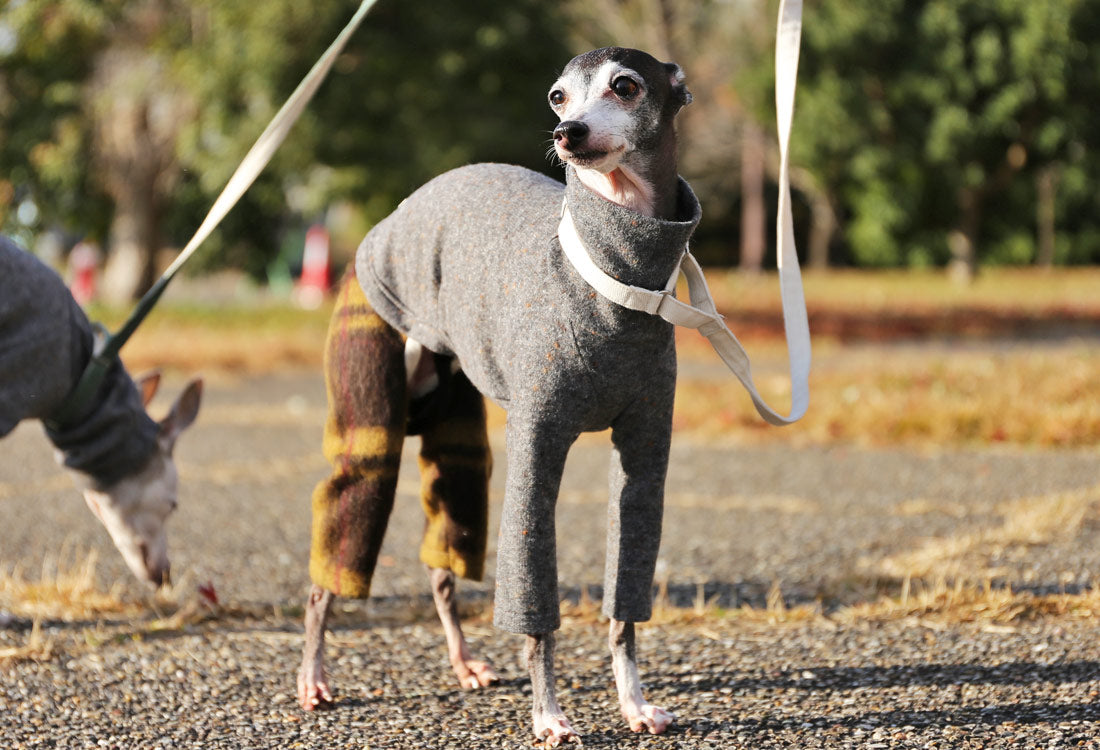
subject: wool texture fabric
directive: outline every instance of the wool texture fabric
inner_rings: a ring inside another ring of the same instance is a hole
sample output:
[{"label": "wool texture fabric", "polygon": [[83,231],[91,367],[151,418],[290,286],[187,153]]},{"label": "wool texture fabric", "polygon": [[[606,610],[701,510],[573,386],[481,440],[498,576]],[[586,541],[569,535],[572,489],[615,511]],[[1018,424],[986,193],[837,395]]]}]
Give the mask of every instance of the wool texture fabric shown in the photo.
[{"label": "wool texture fabric", "polygon": [[567,451],[582,431],[613,430],[603,612],[621,621],[643,621],[651,616],[653,574],[659,547],[676,369],[673,329],[665,320],[610,303],[586,284],[563,254],[555,234],[564,197],[582,240],[598,266],[624,283],[663,290],[700,218],[699,204],[687,183],[679,180],[677,220],[652,219],[610,202],[586,188],[569,168],[566,185],[518,166],[483,164],[457,169],[426,183],[365,237],[356,256],[357,275],[370,304],[390,325],[435,352],[455,357],[472,384],[507,410],[507,473],[498,549],[494,622],[500,629],[520,633],[545,633],[560,627],[554,510]]},{"label": "wool texture fabric", "polygon": [[[57,409],[74,386],[92,355],[94,340],[92,326],[57,273],[7,238],[0,237],[0,437],[9,434],[22,419],[44,419]],[[63,455],[64,466],[84,474],[88,484],[103,489],[143,469],[155,449],[158,426],[146,413],[138,389],[117,359],[108,371],[86,414],[57,430],[46,429],[47,436]]]},{"label": "wool texture fabric", "polygon": [[404,337],[372,310],[355,278],[351,268],[342,282],[327,336],[325,355],[325,374],[329,408],[322,450],[332,466],[332,474],[317,485],[313,493],[310,574],[313,582],[340,596],[363,599],[369,595],[371,581],[394,501],[402,447],[411,421],[420,425],[421,503],[427,518],[419,558],[430,567],[448,569],[465,578],[479,580],[483,576],[487,530],[488,484],[491,462],[483,398],[461,373],[454,375],[445,389],[446,401],[430,403],[430,415],[417,414],[428,406],[408,403],[404,358]]}]

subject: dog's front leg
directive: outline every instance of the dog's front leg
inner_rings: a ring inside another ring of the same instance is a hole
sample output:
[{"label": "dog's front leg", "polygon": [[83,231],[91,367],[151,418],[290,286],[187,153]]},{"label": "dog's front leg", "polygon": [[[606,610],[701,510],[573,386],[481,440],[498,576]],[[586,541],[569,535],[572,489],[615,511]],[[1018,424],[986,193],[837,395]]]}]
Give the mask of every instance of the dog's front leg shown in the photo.
[{"label": "dog's front leg", "polygon": [[612,666],[622,713],[631,730],[635,732],[648,731],[652,734],[659,734],[664,732],[674,719],[673,715],[664,709],[647,703],[643,696],[641,683],[637,667],[635,631],[634,623],[620,621],[613,619],[610,622],[609,641],[612,657]]},{"label": "dog's front leg", "polygon": [[628,411],[612,426],[613,451],[609,475],[610,492],[604,601],[603,610],[610,620],[609,640],[612,656],[612,663],[622,715],[633,732],[663,733],[673,721],[672,713],[644,701],[637,665],[634,623],[647,620],[651,617],[653,579],[661,535],[664,485],[667,468],[671,427],[672,388],[667,388],[663,398],[656,396],[639,408]]},{"label": "dog's front leg", "polygon": [[297,679],[297,692],[299,703],[304,710],[310,711],[332,702],[331,692],[328,685],[323,663],[325,630],[328,615],[334,595],[319,585],[313,584],[308,598],[305,616],[305,642],[301,664]]},{"label": "dog's front leg", "polygon": [[[577,434],[556,424],[510,412],[507,427],[507,476],[498,543],[494,625],[504,631],[527,634],[525,655],[532,682],[534,731],[537,738],[550,747],[579,739],[558,705],[555,693],[553,662],[554,633],[561,624],[557,581],[555,507],[566,456]],[[553,409],[545,408],[539,414],[555,414]]]},{"label": "dog's front leg", "polygon": [[525,644],[524,655],[532,682],[533,702],[532,712],[534,732],[537,738],[543,741],[545,747],[558,747],[563,742],[575,742],[580,744],[580,740],[557,702],[553,664],[555,644],[555,636],[553,632],[540,634],[528,635]]}]

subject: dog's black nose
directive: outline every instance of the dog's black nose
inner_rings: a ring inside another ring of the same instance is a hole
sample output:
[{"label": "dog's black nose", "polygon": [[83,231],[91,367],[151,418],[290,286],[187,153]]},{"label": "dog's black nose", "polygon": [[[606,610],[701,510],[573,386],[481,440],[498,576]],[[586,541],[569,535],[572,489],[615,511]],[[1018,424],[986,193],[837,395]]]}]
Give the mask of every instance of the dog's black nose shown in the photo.
[{"label": "dog's black nose", "polygon": [[565,147],[574,147],[584,142],[589,132],[589,128],[584,122],[578,121],[563,121],[557,126],[553,132],[554,141]]}]

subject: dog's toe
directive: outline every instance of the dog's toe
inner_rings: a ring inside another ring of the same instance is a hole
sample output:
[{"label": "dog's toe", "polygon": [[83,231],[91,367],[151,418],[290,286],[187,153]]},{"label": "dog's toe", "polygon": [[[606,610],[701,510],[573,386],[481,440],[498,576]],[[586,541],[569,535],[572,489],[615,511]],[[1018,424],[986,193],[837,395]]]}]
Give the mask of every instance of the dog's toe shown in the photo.
[{"label": "dog's toe", "polygon": [[664,733],[674,720],[673,714],[659,707],[644,703],[636,714],[626,717],[631,731],[637,733],[648,732],[655,735]]}]

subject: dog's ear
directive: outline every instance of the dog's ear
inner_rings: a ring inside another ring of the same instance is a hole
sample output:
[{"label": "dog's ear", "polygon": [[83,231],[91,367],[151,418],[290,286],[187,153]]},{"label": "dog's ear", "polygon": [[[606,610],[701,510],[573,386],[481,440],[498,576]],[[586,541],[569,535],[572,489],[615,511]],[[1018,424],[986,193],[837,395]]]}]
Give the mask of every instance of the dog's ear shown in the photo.
[{"label": "dog's ear", "polygon": [[686,87],[684,72],[678,64],[672,62],[663,63],[669,76],[669,80],[671,88],[671,95],[670,100],[676,104],[678,108],[691,103],[693,97]]},{"label": "dog's ear", "polygon": [[143,406],[148,406],[157,391],[161,377],[161,372],[155,369],[144,373],[134,378],[134,381],[141,395]]},{"label": "dog's ear", "polygon": [[200,407],[203,382],[201,378],[196,378],[190,381],[171,409],[169,413],[159,424],[159,438],[162,447],[166,453],[171,454],[175,441],[180,433],[194,422]]}]

